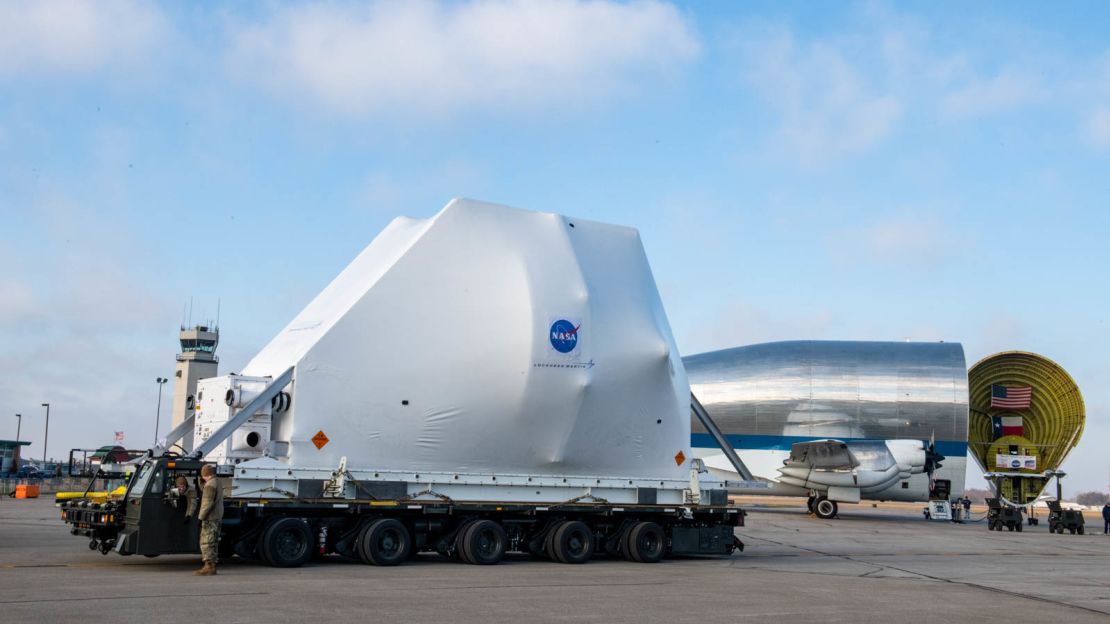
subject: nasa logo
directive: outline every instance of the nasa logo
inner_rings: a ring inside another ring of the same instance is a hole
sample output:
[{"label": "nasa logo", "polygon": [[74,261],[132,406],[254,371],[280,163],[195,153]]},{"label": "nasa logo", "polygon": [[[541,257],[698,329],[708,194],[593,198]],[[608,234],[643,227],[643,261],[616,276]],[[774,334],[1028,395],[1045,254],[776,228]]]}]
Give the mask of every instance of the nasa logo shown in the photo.
[{"label": "nasa logo", "polygon": [[549,331],[550,342],[553,348],[557,351],[564,354],[572,351],[577,347],[578,339],[577,333],[582,325],[575,326],[569,321],[561,319],[553,323]]},{"label": "nasa logo", "polygon": [[1016,469],[1021,467],[1021,461],[1019,460],[1012,460],[1011,465],[1011,467]]}]

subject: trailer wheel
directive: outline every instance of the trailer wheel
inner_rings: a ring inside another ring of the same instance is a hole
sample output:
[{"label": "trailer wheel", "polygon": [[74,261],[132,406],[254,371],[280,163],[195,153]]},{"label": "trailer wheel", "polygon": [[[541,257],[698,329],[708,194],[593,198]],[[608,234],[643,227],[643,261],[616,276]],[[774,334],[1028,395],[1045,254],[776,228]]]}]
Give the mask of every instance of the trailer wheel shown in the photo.
[{"label": "trailer wheel", "polygon": [[1079,526],[1078,528],[1077,526],[1077,532],[1079,535],[1083,535],[1084,533],[1084,528],[1083,526]]},{"label": "trailer wheel", "polygon": [[245,539],[234,542],[232,549],[235,555],[246,560],[255,561],[261,558],[258,547],[258,537],[257,535],[252,539]]},{"label": "trailer wheel", "polygon": [[1018,522],[1016,524],[1015,522],[1016,530],[1017,532],[1021,532],[1023,531],[1023,527],[1022,523]]},{"label": "trailer wheel", "polygon": [[308,561],[312,554],[313,541],[311,532],[306,522],[296,518],[282,518],[273,523],[263,534],[259,544],[259,551],[263,560],[270,565],[276,567],[299,567]]},{"label": "trailer wheel", "polygon": [[412,541],[408,530],[401,522],[395,519],[379,519],[368,524],[360,532],[357,543],[356,550],[360,558],[364,563],[382,566],[398,565],[408,558],[412,547]]},{"label": "trailer wheel", "polygon": [[535,539],[530,539],[525,542],[524,549],[532,558],[539,559],[544,559],[548,558],[545,549],[546,540],[540,540],[538,544],[537,544]]},{"label": "trailer wheel", "polygon": [[235,554],[235,543],[226,535],[221,537],[218,543],[218,556],[220,560],[232,558]]},{"label": "trailer wheel", "polygon": [[631,559],[638,562],[647,563],[655,563],[662,559],[666,549],[666,538],[662,529],[658,524],[651,522],[639,522],[629,530],[625,549]]},{"label": "trailer wheel", "polygon": [[497,523],[491,520],[479,520],[472,523],[461,533],[458,550],[463,560],[469,563],[481,565],[489,565],[499,563],[505,554],[507,539],[504,529]]},{"label": "trailer wheel", "polygon": [[553,529],[547,545],[547,554],[551,560],[565,563],[580,564],[589,561],[593,552],[593,536],[589,528],[585,523],[578,521],[564,521]]},{"label": "trailer wheel", "polygon": [[838,511],[838,505],[836,501],[829,500],[827,497],[822,496],[815,501],[814,508],[814,512],[817,517],[823,519],[830,519],[836,516]]}]

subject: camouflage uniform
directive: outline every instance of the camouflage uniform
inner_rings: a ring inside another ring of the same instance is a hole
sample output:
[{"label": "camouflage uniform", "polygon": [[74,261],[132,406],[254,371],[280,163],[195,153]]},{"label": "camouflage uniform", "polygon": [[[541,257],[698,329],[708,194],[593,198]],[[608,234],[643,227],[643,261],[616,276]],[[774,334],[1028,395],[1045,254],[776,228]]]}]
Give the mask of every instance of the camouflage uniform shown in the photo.
[{"label": "camouflage uniform", "polygon": [[218,546],[220,530],[220,522],[202,521],[200,528],[200,549],[203,561],[214,563],[218,561]]},{"label": "camouflage uniform", "polygon": [[200,523],[200,549],[203,561],[215,565],[218,561],[218,546],[223,510],[223,494],[221,485],[216,477],[212,477],[205,483],[198,519]]}]

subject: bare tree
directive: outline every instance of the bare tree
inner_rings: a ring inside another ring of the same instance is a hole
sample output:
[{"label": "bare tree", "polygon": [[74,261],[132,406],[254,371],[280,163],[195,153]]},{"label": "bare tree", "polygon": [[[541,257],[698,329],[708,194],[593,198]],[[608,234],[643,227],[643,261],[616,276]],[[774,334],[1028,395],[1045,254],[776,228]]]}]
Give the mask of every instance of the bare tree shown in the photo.
[{"label": "bare tree", "polygon": [[1105,492],[1095,491],[1082,492],[1076,496],[1076,502],[1081,505],[1088,506],[1102,506],[1108,501],[1108,497]]}]

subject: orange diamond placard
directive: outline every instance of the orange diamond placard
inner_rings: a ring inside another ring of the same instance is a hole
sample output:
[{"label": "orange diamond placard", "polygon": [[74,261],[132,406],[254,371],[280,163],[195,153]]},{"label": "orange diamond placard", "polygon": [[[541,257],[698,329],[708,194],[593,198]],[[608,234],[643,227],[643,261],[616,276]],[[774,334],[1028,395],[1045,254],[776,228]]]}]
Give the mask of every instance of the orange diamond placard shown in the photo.
[{"label": "orange diamond placard", "polygon": [[329,441],[329,439],[322,430],[321,430],[311,438],[311,440],[317,448],[318,450],[323,448]]},{"label": "orange diamond placard", "polygon": [[673,457],[677,465],[682,465],[686,458],[685,454],[681,450]]}]

